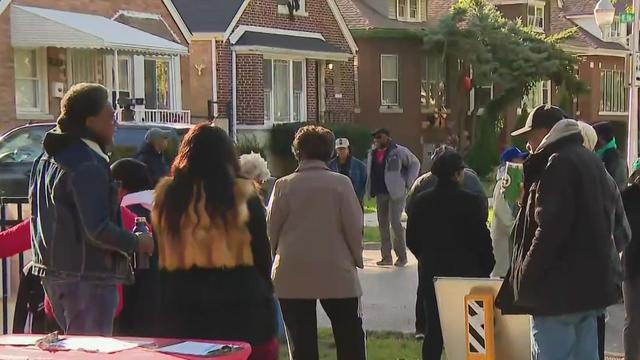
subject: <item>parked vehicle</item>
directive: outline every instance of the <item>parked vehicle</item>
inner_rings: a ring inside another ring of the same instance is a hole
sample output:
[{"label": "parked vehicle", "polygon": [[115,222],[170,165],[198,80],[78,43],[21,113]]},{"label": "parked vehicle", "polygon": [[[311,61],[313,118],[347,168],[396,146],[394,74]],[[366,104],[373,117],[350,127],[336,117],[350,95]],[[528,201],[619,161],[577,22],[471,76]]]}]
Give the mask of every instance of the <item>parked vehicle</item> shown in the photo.
[{"label": "parked vehicle", "polygon": [[[9,131],[0,138],[0,197],[9,196],[27,196],[30,173],[34,161],[42,153],[42,142],[46,133],[56,126],[52,123],[41,123],[21,126]],[[191,126],[182,124],[178,125],[146,123],[120,123],[116,132],[113,148],[109,149],[111,153],[111,160],[115,161],[121,158],[134,156],[143,143],[146,132],[152,128],[159,128],[172,131],[169,148],[165,154],[168,164],[172,161],[176,154],[179,143]]]}]

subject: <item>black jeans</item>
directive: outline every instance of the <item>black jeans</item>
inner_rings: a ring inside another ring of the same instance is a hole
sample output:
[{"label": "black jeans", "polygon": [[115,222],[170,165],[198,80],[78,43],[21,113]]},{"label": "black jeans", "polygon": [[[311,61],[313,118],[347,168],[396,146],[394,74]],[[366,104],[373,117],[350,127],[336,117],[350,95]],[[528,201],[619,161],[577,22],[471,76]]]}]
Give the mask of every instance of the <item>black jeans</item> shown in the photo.
[{"label": "black jeans", "polygon": [[[359,298],[348,298],[346,299],[321,299],[320,303],[330,319],[337,351],[337,360],[366,360],[365,337],[362,325],[362,319],[359,312]],[[317,299],[280,299],[280,303],[286,328],[290,352],[293,360],[315,360],[319,359],[318,347],[316,305]]]},{"label": "black jeans", "polygon": [[419,285],[422,289],[423,300],[426,313],[426,325],[425,338],[422,349],[422,360],[440,360],[443,349],[443,338],[434,284],[431,277],[424,274],[422,274]]},{"label": "black jeans", "polygon": [[418,283],[416,299],[415,310],[415,318],[416,316],[415,326],[416,334],[425,334],[426,328],[426,315],[424,298],[422,286],[421,275],[421,267],[419,263],[418,268]]},{"label": "black jeans", "polygon": [[599,356],[600,360],[605,360],[605,335],[606,325],[605,320],[606,314],[601,314],[603,315],[598,316],[597,321],[598,344],[598,346]]}]

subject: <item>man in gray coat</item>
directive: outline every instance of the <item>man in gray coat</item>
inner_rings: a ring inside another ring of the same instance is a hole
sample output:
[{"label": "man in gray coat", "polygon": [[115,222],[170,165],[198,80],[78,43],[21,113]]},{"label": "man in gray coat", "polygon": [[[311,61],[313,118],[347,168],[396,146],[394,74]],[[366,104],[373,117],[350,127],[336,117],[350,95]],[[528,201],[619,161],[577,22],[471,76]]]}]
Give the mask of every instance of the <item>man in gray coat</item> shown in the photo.
[{"label": "man in gray coat", "polygon": [[405,238],[405,231],[401,222],[401,217],[404,207],[406,193],[418,176],[420,167],[420,163],[417,157],[406,148],[395,143],[390,136],[390,132],[386,129],[378,129],[372,133],[374,141],[374,147],[369,151],[367,166],[368,171],[367,194],[376,200],[378,221],[381,240],[381,251],[382,259],[376,265],[381,266],[389,266],[393,264],[391,252],[392,248],[391,241],[390,224],[394,232],[394,241],[393,248],[398,258],[394,266],[401,267],[407,265],[407,258]]}]

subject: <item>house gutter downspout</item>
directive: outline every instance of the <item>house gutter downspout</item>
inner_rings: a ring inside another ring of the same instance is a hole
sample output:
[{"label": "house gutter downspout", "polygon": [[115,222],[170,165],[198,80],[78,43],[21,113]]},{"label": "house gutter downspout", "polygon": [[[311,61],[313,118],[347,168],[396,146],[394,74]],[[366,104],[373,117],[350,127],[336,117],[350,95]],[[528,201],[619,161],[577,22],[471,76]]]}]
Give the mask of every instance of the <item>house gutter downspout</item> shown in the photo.
[{"label": "house gutter downspout", "polygon": [[235,50],[232,50],[232,119],[229,119],[232,125],[231,134],[233,141],[236,142],[237,140],[237,80],[237,73],[236,69],[237,59],[236,60],[237,55]]}]

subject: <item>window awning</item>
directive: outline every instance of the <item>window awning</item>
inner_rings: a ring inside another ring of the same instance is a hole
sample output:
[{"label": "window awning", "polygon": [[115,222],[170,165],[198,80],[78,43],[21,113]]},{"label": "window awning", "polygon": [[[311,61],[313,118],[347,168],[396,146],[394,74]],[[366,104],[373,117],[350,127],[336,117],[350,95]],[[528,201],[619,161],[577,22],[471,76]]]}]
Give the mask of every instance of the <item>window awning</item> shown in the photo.
[{"label": "window awning", "polygon": [[231,35],[231,40],[233,44],[233,49],[238,52],[253,53],[281,54],[286,55],[302,56],[306,58],[322,59],[327,60],[345,61],[351,58],[352,54],[344,51],[327,42],[320,36],[303,36],[275,33],[271,33],[252,31],[245,31],[235,36]]},{"label": "window awning", "polygon": [[13,47],[45,47],[106,49],[167,55],[180,55],[188,53],[188,49],[182,45],[100,16],[40,8],[13,5],[11,11],[11,41]]}]

